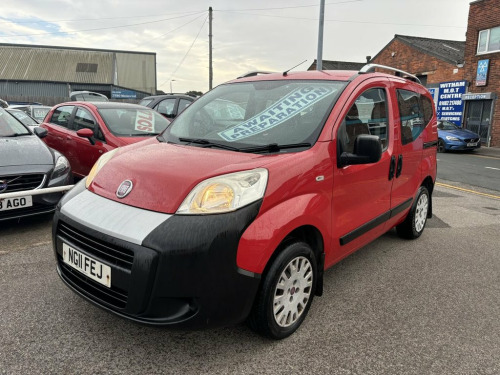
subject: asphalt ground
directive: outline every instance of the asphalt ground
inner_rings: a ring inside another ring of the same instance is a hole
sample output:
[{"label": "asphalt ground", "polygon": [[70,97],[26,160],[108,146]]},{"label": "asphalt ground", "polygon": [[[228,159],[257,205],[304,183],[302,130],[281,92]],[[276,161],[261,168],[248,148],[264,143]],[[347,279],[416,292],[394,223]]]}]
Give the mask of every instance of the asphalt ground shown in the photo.
[{"label": "asphalt ground", "polygon": [[179,331],[146,327],[126,321],[93,306],[70,291],[57,276],[50,238],[50,217],[40,218],[0,226],[0,374],[359,374],[500,374],[500,200],[438,185],[434,195],[434,217],[429,220],[422,236],[416,241],[401,240],[391,231],[326,271],[324,296],[314,300],[308,316],[301,328],[289,338],[281,341],[272,341],[257,336],[244,325],[201,331]]}]

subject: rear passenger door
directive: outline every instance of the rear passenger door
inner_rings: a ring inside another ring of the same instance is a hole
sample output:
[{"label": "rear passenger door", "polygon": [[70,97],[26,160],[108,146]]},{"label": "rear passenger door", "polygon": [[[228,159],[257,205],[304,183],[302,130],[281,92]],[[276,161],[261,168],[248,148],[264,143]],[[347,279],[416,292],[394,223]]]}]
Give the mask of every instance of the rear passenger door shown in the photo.
[{"label": "rear passenger door", "polygon": [[390,210],[390,204],[392,181],[388,179],[394,148],[394,125],[393,116],[389,115],[394,111],[393,104],[389,99],[390,82],[379,78],[358,86],[342,111],[340,124],[336,128],[335,136],[337,147],[337,158],[344,152],[353,153],[355,138],[361,134],[370,134],[379,136],[382,146],[382,157],[377,163],[369,164],[342,166],[336,165],[334,171],[332,210],[332,232],[334,236],[334,248],[339,250],[331,253],[331,258],[325,260],[326,264],[330,264],[352,252],[384,233]]},{"label": "rear passenger door", "polygon": [[396,166],[392,191],[391,202],[391,208],[393,212],[390,225],[396,224],[407,212],[418,189],[422,182],[422,163],[424,140],[424,131],[432,116],[432,108],[430,108],[430,113],[423,101],[428,99],[423,96],[425,89],[399,80],[393,80],[394,94],[393,100],[396,102],[397,108],[396,139],[395,146]]},{"label": "rear passenger door", "polygon": [[49,146],[60,152],[67,157],[71,151],[71,146],[70,142],[73,133],[71,129],[71,125],[73,113],[75,107],[72,105],[65,105],[56,108],[52,114],[50,119],[41,125],[44,128],[48,130],[48,135],[42,140]]}]

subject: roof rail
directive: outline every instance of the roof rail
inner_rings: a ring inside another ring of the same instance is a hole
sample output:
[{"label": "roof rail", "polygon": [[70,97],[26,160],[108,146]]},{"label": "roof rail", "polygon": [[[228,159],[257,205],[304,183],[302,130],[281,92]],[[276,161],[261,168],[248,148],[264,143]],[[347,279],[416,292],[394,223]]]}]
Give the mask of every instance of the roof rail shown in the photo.
[{"label": "roof rail", "polygon": [[271,74],[276,72],[266,71],[250,71],[242,75],[237,77],[237,79],[249,77],[254,76],[256,76],[260,74]]},{"label": "roof rail", "polygon": [[377,68],[387,69],[388,70],[403,74],[409,77],[419,83],[422,84],[419,78],[405,71],[401,70],[391,67],[383,65],[375,64],[368,64],[364,66],[359,70],[359,74],[363,74],[367,73],[372,72]]}]

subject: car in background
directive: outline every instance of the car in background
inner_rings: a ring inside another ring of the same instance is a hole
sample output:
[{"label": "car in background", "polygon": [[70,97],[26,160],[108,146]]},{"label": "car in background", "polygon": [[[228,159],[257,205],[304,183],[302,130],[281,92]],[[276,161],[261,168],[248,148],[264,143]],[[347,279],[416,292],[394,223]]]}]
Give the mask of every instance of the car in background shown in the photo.
[{"label": "car in background", "polygon": [[39,122],[43,121],[47,113],[51,110],[52,106],[39,105],[29,104],[27,105],[11,105],[7,108],[12,109],[14,109],[21,110],[35,119]]},{"label": "car in background", "polygon": [[6,111],[12,115],[18,120],[33,131],[35,127],[39,126],[39,121],[38,121],[23,111],[17,109],[7,108]]},{"label": "car in background", "polygon": [[75,91],[70,93],[70,100],[73,101],[78,101],[99,102],[106,102],[110,100],[104,95],[96,92],[86,91]]},{"label": "car in background", "polygon": [[149,96],[142,99],[139,104],[154,109],[165,117],[171,120],[178,116],[181,112],[197,99],[197,97],[185,94],[166,94],[162,95]]},{"label": "car in background", "polygon": [[134,104],[114,102],[66,102],[54,106],[47,116],[46,120],[40,126],[48,131],[48,135],[43,139],[47,145],[57,150],[67,157],[71,165],[74,177],[81,178],[87,175],[98,158],[103,154],[115,148],[138,142],[152,136],[156,136],[168,126],[169,121],[150,108]]},{"label": "car in background", "polygon": [[30,195],[29,191],[44,188],[69,185],[72,181],[70,165],[67,159],[60,153],[46,146],[40,139],[47,135],[47,131],[40,128],[35,129],[34,133],[11,115],[4,109],[0,108],[0,148],[1,152],[0,163],[0,194],[13,192],[26,191],[26,195],[21,197],[0,199],[0,221],[53,212],[63,193],[56,193],[37,195]]},{"label": "car in background", "polygon": [[461,128],[451,122],[444,120],[438,120],[438,152],[445,152],[455,150],[473,150],[481,147],[480,136],[478,134],[466,129]]}]

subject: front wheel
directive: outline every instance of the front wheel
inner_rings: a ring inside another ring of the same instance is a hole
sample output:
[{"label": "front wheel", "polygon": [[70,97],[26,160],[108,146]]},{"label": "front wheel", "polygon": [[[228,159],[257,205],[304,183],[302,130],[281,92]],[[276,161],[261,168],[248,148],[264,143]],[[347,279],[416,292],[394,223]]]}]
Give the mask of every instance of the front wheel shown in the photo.
[{"label": "front wheel", "polygon": [[396,228],[398,235],[403,238],[410,239],[417,239],[422,233],[426,223],[431,198],[428,190],[425,186],[421,186],[418,191],[416,198],[408,215],[403,223],[399,224]]},{"label": "front wheel", "polygon": [[260,334],[275,339],[282,339],[287,337],[297,330],[305,318],[312,302],[317,279],[317,266],[315,256],[309,245],[303,242],[294,242],[285,247],[278,255],[265,275],[248,321],[251,328]]}]

